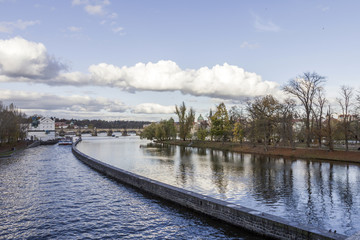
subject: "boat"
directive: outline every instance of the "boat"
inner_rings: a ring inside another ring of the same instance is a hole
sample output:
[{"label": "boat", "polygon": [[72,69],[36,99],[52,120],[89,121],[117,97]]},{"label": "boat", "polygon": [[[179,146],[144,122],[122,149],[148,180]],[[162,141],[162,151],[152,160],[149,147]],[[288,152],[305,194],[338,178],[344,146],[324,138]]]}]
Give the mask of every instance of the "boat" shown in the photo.
[{"label": "boat", "polygon": [[59,142],[59,139],[51,139],[53,140],[42,141],[41,139],[40,144],[41,145],[53,145]]},{"label": "boat", "polygon": [[58,145],[72,145],[73,142],[71,137],[67,137],[60,139],[60,141],[58,143]]}]

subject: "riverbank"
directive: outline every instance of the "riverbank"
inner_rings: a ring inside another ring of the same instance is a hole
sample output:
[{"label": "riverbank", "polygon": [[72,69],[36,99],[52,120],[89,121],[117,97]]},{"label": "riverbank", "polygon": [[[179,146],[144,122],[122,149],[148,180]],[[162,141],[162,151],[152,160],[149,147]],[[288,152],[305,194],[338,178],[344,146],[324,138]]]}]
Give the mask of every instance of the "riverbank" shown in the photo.
[{"label": "riverbank", "polygon": [[231,142],[223,142],[201,141],[190,141],[172,140],[167,141],[161,141],[160,143],[183,146],[188,146],[202,148],[212,148],[210,149],[229,151],[244,153],[248,153],[265,155],[285,157],[293,158],[312,159],[316,159],[347,162],[360,163],[360,151],[343,151],[337,150],[331,151],[315,148],[298,148],[294,149],[282,147],[268,147],[268,151],[265,151],[263,146],[253,146],[249,144],[243,144]]},{"label": "riverbank", "polygon": [[10,144],[4,144],[1,146],[0,147],[0,158],[9,157],[11,157],[15,152],[23,150],[26,148],[27,148],[28,144],[26,141],[21,141],[19,142],[18,142]]}]

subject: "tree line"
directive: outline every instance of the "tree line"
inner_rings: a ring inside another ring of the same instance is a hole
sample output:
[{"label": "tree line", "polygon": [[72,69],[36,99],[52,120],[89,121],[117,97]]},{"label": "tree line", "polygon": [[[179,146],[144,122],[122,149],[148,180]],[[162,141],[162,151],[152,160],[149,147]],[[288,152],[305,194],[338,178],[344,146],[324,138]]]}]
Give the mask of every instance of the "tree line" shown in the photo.
[{"label": "tree line", "polygon": [[25,124],[27,121],[26,115],[16,108],[14,104],[11,103],[11,104],[7,106],[0,102],[0,146],[4,144],[10,144],[16,142],[20,139],[24,139],[26,136],[26,128],[27,124]]},{"label": "tree line", "polygon": [[[200,140],[246,142],[255,145],[263,144],[265,151],[270,146],[285,146],[294,148],[299,144],[307,147],[316,146],[333,150],[335,142],[343,144],[346,151],[349,150],[349,142],[358,143],[360,134],[359,115],[360,93],[355,91],[352,86],[341,86],[335,103],[330,101],[326,98],[324,86],[326,78],[314,72],[306,72],[286,82],[282,88],[285,98],[280,101],[272,95],[261,96],[246,100],[239,106],[233,106],[228,111],[224,103],[217,104],[215,112],[209,111],[206,121],[194,124],[195,112],[193,108],[187,109],[184,102],[179,106],[175,106],[175,113],[178,118],[178,123],[173,126],[170,126],[174,119],[164,120],[159,123],[154,123],[145,128],[141,137],[159,140],[176,138],[175,130],[181,140],[196,139]],[[335,108],[339,114],[339,118],[334,118]]]}]

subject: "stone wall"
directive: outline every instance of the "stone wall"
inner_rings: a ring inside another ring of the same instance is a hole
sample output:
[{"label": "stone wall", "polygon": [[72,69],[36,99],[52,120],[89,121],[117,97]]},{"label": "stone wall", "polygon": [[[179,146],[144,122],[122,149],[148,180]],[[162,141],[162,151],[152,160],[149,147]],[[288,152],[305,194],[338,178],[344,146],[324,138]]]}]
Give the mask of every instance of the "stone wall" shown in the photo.
[{"label": "stone wall", "polygon": [[221,220],[236,226],[249,230],[261,235],[278,239],[345,239],[346,236],[332,233],[322,230],[317,229],[311,226],[297,224],[286,220],[282,218],[230,203],[217,199],[205,196],[144,177],[112,166],[108,164],[101,162],[82,153],[76,147],[76,143],[74,143],[72,150],[75,156],[80,160],[94,169],[113,178],[137,188],[162,198],[188,208]]}]

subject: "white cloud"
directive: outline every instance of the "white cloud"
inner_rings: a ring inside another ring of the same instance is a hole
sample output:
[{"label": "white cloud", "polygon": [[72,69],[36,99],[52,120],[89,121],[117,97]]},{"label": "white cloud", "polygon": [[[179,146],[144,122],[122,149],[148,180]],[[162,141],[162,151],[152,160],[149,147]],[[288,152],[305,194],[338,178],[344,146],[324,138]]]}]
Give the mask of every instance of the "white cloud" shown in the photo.
[{"label": "white cloud", "polygon": [[21,107],[23,109],[29,109],[36,110],[34,109],[53,110],[63,110],[75,112],[96,112],[100,111],[113,112],[124,112],[130,108],[118,100],[111,100],[103,98],[92,98],[88,96],[75,95],[67,96],[60,96],[52,94],[48,94],[35,92],[18,91],[4,90],[0,89],[0,101],[10,101]]},{"label": "white cloud", "polygon": [[7,40],[0,40],[0,81],[25,82],[42,83],[50,85],[63,85],[82,86],[86,85],[99,86],[115,87],[127,92],[146,91],[179,91],[184,94],[189,94],[195,96],[205,96],[214,98],[231,99],[241,99],[244,97],[263,96],[261,95],[271,94],[275,95],[279,94],[279,87],[277,83],[268,81],[263,81],[260,75],[250,72],[246,72],[243,68],[225,63],[222,65],[216,65],[211,68],[205,67],[198,69],[181,69],[175,62],[168,60],[162,60],[156,63],[139,63],[129,67],[125,66],[121,67],[105,63],[89,66],[88,73],[76,72],[60,72],[66,68],[53,58],[49,56],[44,45],[40,43],[31,42],[18,37]]},{"label": "white cloud", "polygon": [[118,14],[116,13],[112,13],[107,17],[111,19],[116,19],[118,16]]},{"label": "white cloud", "polygon": [[40,43],[31,42],[19,37],[16,37],[11,39],[5,40],[0,40],[0,76],[4,77],[1,79],[8,78],[21,78],[23,82],[25,79],[37,79],[37,81],[41,81],[44,79],[48,79],[57,76],[60,70],[65,69],[65,66],[52,57],[48,55],[47,51],[44,45]]},{"label": "white cloud", "polygon": [[72,26],[68,27],[68,30],[72,32],[80,32],[81,30],[81,28],[79,27]]},{"label": "white cloud", "polygon": [[109,0],[103,0],[102,3],[104,5],[110,5],[111,4]]},{"label": "white cloud", "polygon": [[0,22],[0,32],[7,33],[11,33],[16,30],[25,30],[27,27],[37,25],[35,24],[40,24],[40,21],[36,20],[37,21],[24,21],[20,19],[14,22]]},{"label": "white cloud", "polygon": [[175,110],[174,106],[164,106],[159,104],[153,103],[145,103],[135,106],[131,112],[133,113],[140,114],[140,113],[145,114],[172,114],[176,111]]},{"label": "white cloud", "polygon": [[258,48],[259,46],[258,44],[254,43],[252,44],[246,41],[244,41],[240,46],[241,48],[254,49]]},{"label": "white cloud", "polygon": [[114,28],[111,30],[115,33],[118,33],[123,31],[123,28],[121,27],[116,27],[118,28]]},{"label": "white cloud", "polygon": [[124,67],[120,68],[109,64],[103,63],[96,65],[90,65],[89,70],[92,84],[116,87],[130,92],[141,91],[180,91],[185,94],[190,94],[196,96],[202,96],[215,97],[227,99],[238,99],[244,97],[249,97],[269,94],[271,93],[276,94],[278,90],[278,84],[274,82],[263,81],[260,76],[255,73],[247,72],[243,69],[236,66],[227,64],[217,65],[211,68],[205,67],[198,69],[192,69],[182,70],[174,61],[160,61],[156,63],[139,63],[131,67]]},{"label": "white cloud", "polygon": [[72,3],[72,5],[82,5],[87,4],[90,2],[87,0],[73,0]]},{"label": "white cloud", "polygon": [[103,8],[103,5],[86,5],[85,7],[85,11],[91,15],[101,15],[105,14],[105,12]]},{"label": "white cloud", "polygon": [[254,26],[257,31],[264,32],[278,32],[282,29],[280,27],[271,21],[266,21],[262,19],[258,16],[254,14],[255,19]]}]

